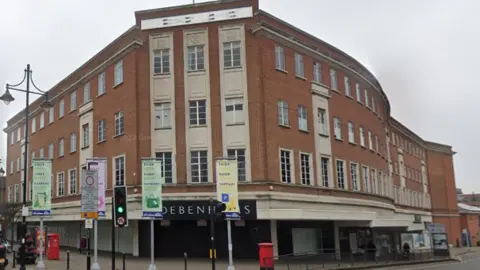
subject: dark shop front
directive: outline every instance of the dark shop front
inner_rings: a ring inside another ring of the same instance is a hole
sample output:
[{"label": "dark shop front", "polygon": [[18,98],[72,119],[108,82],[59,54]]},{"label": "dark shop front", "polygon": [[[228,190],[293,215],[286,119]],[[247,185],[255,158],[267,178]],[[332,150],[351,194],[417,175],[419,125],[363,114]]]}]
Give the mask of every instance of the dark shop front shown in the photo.
[{"label": "dark shop front", "polygon": [[[164,201],[163,205],[164,219],[155,221],[155,256],[172,258],[179,257],[183,257],[186,252],[190,258],[208,258],[211,245],[210,236],[210,213],[215,210],[209,207],[209,201]],[[258,257],[257,243],[267,241],[271,241],[270,230],[270,224],[268,220],[257,220],[257,208],[255,200],[240,200],[241,220],[232,221],[232,230],[233,254],[235,258],[246,258],[253,259]],[[225,220],[221,219],[215,223],[215,235],[216,239],[215,243],[217,251],[217,258],[228,258],[227,239],[227,229]],[[150,256],[150,220],[139,220],[139,256],[146,257]]]}]

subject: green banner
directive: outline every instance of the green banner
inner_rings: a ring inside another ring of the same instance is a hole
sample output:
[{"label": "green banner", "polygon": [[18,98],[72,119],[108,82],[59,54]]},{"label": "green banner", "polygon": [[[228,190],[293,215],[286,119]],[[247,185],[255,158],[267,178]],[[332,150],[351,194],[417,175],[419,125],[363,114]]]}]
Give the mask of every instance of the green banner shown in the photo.
[{"label": "green banner", "polygon": [[163,218],[162,199],[162,186],[163,182],[162,171],[162,164],[161,160],[151,159],[142,159],[142,216],[152,218]]},{"label": "green banner", "polygon": [[52,160],[40,160],[32,159],[33,168],[32,189],[32,216],[50,216],[51,214],[52,171]]}]

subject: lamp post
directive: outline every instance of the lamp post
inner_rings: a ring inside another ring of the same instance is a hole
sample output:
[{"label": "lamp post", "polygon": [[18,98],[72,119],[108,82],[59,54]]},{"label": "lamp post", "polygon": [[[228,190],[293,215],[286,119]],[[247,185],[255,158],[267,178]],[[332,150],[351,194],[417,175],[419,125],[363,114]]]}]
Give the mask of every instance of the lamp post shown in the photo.
[{"label": "lamp post", "polygon": [[[25,213],[26,211],[26,193],[28,157],[28,145],[29,141],[28,139],[29,135],[28,131],[29,107],[29,95],[34,94],[39,95],[44,97],[44,100],[41,106],[44,109],[48,109],[52,107],[52,105],[48,99],[48,93],[41,90],[35,85],[32,79],[32,72],[29,63],[24,71],[24,77],[20,83],[14,85],[6,84],[6,90],[4,94],[0,98],[8,106],[15,98],[11,95],[10,91],[15,91],[22,92],[26,93],[25,121],[24,156],[24,174],[22,186],[22,198],[23,196],[22,205],[22,211],[21,238],[21,245],[19,254],[20,258],[20,270],[26,270],[25,263],[25,253],[26,219]],[[20,86],[25,82],[26,84],[26,89],[16,88]],[[33,92],[30,89],[30,84],[35,88]]]}]

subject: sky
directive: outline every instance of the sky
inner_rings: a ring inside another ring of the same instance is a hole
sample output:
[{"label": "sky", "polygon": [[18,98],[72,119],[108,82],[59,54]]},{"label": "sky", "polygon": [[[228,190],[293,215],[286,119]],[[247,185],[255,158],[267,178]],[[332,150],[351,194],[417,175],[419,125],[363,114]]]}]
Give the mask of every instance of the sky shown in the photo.
[{"label": "sky", "polygon": [[[390,101],[393,116],[423,138],[427,140],[453,145],[455,152],[455,168],[457,188],[462,188],[464,193],[480,192],[480,181],[476,181],[477,151],[479,149],[475,121],[478,112],[476,98],[480,98],[480,92],[475,90],[478,83],[478,65],[480,58],[479,16],[480,0],[408,0],[396,1],[374,0],[260,0],[260,8],[306,31],[346,52],[368,67],[380,82]],[[91,0],[73,1],[51,0],[0,1],[0,84],[15,84],[23,78],[23,71],[28,63],[32,66],[35,84],[43,90],[49,89],[85,62],[135,23],[133,11],[192,3],[192,0]],[[0,126],[4,127],[8,119],[25,107],[24,94],[14,93],[16,100],[8,106],[0,102]],[[5,168],[7,138],[5,133],[0,132],[0,157]]]}]

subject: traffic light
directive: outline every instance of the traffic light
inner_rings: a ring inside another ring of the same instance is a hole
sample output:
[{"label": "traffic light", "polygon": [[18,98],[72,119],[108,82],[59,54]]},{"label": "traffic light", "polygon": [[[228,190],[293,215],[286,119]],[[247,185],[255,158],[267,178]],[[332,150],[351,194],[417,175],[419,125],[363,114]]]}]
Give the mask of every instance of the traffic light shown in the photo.
[{"label": "traffic light", "polygon": [[226,204],[217,200],[212,200],[212,202],[214,209],[214,214],[215,218],[221,218],[223,215],[223,211],[227,210],[226,209]]},{"label": "traffic light", "polygon": [[114,189],[114,221],[115,227],[126,227],[128,226],[127,203],[127,191],[126,186],[115,186]]}]

